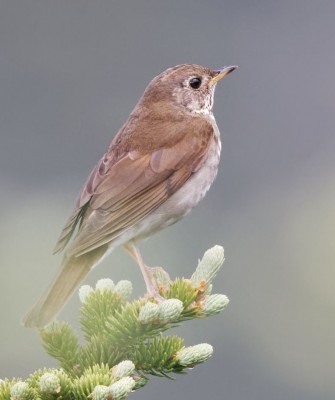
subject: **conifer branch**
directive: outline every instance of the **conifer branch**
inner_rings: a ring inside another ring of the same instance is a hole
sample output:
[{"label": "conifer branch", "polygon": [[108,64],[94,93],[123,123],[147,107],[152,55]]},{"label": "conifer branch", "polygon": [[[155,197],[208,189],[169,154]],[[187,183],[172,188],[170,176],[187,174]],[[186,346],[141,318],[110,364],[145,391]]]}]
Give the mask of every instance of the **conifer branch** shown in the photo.
[{"label": "conifer branch", "polygon": [[224,261],[223,247],[216,246],[205,253],[196,270],[190,279],[178,278],[173,282],[159,280],[160,294],[165,300],[159,302],[145,297],[129,302],[132,286],[129,281],[121,281],[115,285],[110,279],[103,279],[98,282],[95,288],[85,285],[80,288],[79,294],[82,304],[80,311],[80,323],[85,342],[79,343],[78,336],[69,323],[55,322],[39,331],[43,346],[47,353],[59,362],[59,368],[37,370],[26,379],[0,380],[0,400],[54,400],[58,399],[73,400],[89,399],[98,400],[122,400],[131,392],[145,385],[151,375],[171,378],[172,373],[185,373],[187,369],[203,362],[210,358],[213,352],[213,347],[206,343],[185,347],[182,338],[175,336],[162,336],[163,332],[189,319],[202,318],[217,314],[225,308],[229,301],[224,294],[211,294],[213,280]]}]

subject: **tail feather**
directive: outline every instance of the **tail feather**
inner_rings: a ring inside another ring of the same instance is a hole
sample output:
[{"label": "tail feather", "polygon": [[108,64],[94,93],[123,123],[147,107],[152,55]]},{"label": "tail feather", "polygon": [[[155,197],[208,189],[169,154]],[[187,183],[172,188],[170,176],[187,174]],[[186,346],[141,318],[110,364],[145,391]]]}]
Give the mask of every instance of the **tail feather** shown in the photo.
[{"label": "tail feather", "polygon": [[47,325],[54,319],[64,306],[78,286],[86,276],[94,265],[96,265],[101,259],[109,246],[105,245],[88,253],[78,257],[64,255],[63,261],[57,274],[47,290],[37,302],[29,313],[22,320],[23,325],[27,327],[42,327]]}]

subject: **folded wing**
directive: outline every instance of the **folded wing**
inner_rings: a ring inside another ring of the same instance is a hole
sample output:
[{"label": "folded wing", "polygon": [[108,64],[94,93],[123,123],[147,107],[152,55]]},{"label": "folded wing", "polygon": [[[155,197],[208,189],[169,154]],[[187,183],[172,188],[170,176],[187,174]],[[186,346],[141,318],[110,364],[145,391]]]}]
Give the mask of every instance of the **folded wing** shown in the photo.
[{"label": "folded wing", "polygon": [[201,165],[206,157],[208,147],[213,136],[213,127],[208,123],[197,137],[192,131],[185,135],[183,139],[168,148],[163,148],[148,154],[142,154],[130,151],[122,155],[118,160],[108,159],[108,153],[104,156],[93,170],[79,198],[77,206],[63,230],[55,248],[55,252],[61,251],[69,241],[78,225],[78,233],[68,248],[68,254],[78,256],[86,253],[112,241],[144,218],[163,203],[180,188]]}]

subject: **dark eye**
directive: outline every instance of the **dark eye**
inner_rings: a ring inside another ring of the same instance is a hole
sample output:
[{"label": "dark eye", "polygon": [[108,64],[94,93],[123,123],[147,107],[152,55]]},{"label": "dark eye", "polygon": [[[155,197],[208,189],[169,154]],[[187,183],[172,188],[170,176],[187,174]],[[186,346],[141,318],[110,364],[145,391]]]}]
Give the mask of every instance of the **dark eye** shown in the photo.
[{"label": "dark eye", "polygon": [[189,85],[194,89],[198,89],[201,85],[202,82],[200,78],[193,78],[189,81]]}]

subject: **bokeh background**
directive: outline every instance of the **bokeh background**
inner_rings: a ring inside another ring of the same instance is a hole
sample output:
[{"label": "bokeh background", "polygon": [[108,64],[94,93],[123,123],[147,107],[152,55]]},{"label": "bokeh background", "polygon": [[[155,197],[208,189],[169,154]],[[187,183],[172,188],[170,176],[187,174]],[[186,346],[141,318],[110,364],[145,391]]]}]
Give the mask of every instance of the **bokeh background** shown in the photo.
[{"label": "bokeh background", "polygon": [[[147,264],[165,266],[172,276],[189,276],[205,250],[216,243],[225,246],[226,262],[215,283],[215,292],[227,294],[231,301],[225,313],[206,321],[195,321],[178,330],[188,344],[210,342],[216,350],[212,359],[174,382],[157,378],[131,397],[139,399],[204,398],[237,400],[290,399],[299,400],[334,399],[335,395],[335,267],[335,155],[335,87],[334,72],[335,4],[333,0],[233,1],[147,0],[125,1],[99,0],[0,0],[0,169],[1,191],[0,257],[1,261],[0,297],[0,377],[24,377],[37,368],[56,364],[42,351],[37,332],[20,327],[19,320],[49,282],[62,257],[51,255],[54,243],[74,204],[75,199],[88,174],[132,109],[149,81],[167,67],[182,63],[196,63],[212,67],[235,64],[241,67],[221,83],[216,90],[215,115],[223,137],[222,163],[215,185],[198,208],[182,222],[158,234],[141,245]],[[144,285],[137,266],[121,250],[117,250],[100,266],[92,272],[86,282],[92,284],[101,277],[133,280],[135,296],[143,293]],[[79,301],[75,295],[60,316],[63,320],[77,321]]]}]

